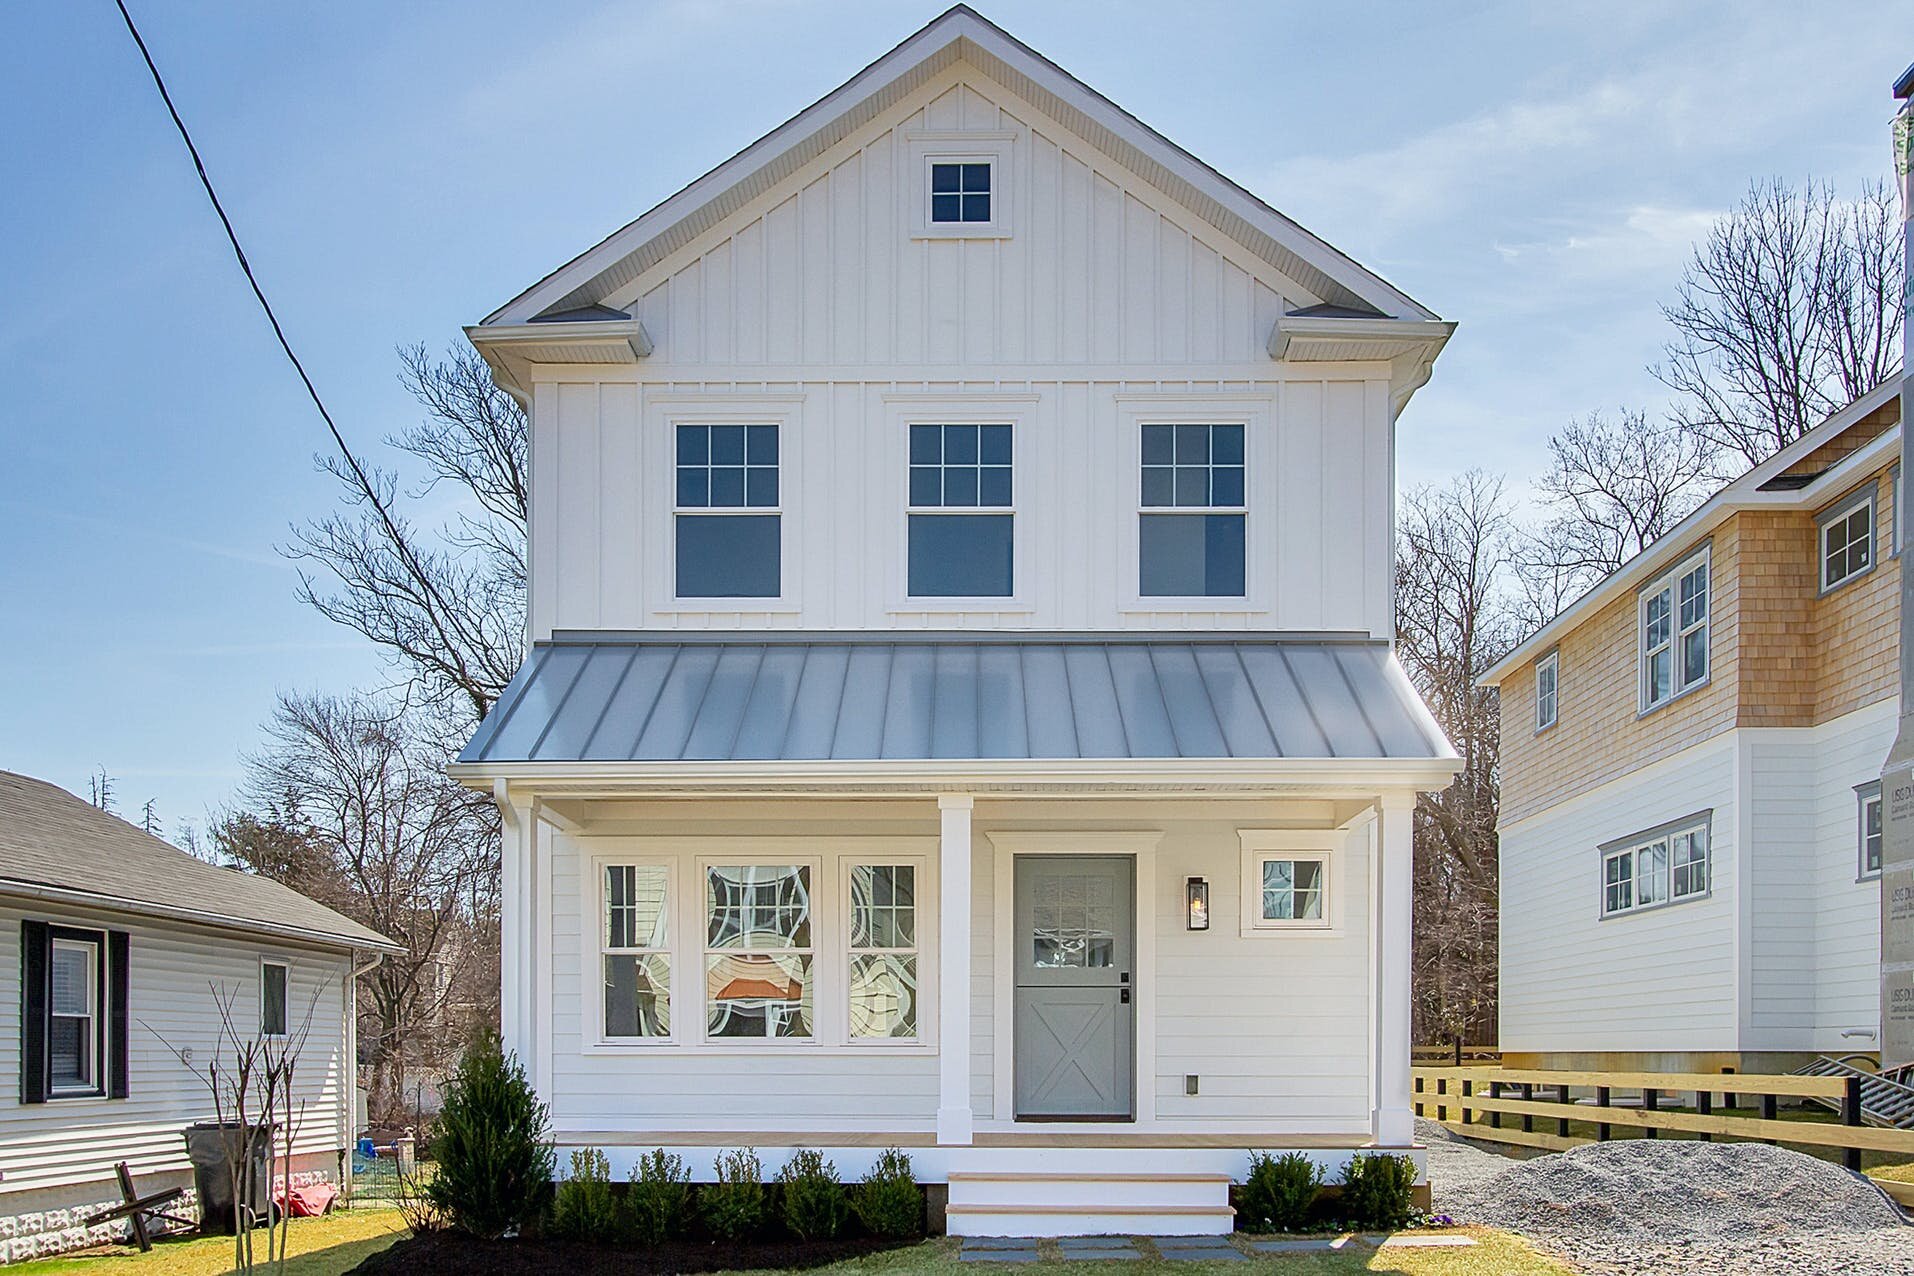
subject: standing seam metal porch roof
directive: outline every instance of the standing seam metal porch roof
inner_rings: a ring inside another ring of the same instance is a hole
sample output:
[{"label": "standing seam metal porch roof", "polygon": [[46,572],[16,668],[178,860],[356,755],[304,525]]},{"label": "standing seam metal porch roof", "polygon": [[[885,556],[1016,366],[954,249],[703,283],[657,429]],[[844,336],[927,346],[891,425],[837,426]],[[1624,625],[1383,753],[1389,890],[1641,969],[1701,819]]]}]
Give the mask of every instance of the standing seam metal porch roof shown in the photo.
[{"label": "standing seam metal porch roof", "polygon": [[538,644],[461,755],[460,763],[1000,759],[1441,759],[1455,756],[1384,642],[1234,636],[1214,638],[1047,637],[979,638],[674,637],[563,639]]}]

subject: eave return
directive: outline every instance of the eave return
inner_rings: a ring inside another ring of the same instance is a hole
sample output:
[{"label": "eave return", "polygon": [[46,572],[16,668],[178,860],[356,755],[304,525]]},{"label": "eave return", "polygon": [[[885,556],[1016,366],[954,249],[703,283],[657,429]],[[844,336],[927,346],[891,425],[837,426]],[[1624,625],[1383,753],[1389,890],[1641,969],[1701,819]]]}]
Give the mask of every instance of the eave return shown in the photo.
[{"label": "eave return", "polygon": [[537,645],[459,759],[460,764],[706,761],[1080,759],[1299,759],[1441,761],[1455,756],[1384,642],[1249,636],[1154,638],[1109,635],[982,640],[968,635],[945,638],[562,638]]}]

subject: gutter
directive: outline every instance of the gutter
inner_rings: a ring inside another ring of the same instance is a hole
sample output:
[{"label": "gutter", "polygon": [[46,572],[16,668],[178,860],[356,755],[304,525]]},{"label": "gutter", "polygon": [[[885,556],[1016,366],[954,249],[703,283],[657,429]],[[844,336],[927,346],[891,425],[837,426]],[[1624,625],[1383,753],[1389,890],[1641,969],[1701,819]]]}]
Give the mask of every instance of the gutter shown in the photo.
[{"label": "gutter", "polygon": [[1888,380],[1797,441],[1728,484],[1650,546],[1589,589],[1480,676],[1475,685],[1494,688],[1579,624],[1589,613],[1694,549],[1694,537],[1709,531],[1731,515],[1742,511],[1811,509],[1845,492],[1854,483],[1854,473],[1876,467],[1886,456],[1901,450],[1902,430],[1897,423],[1839,461],[1805,487],[1789,491],[1760,491],[1760,486],[1892,399],[1898,391],[1898,381]]},{"label": "gutter", "polygon": [[97,892],[0,877],[0,895],[54,903],[94,907],[146,916],[178,920],[251,934],[263,934],[305,942],[336,950],[366,950],[382,954],[397,954],[405,951],[399,946],[368,931],[364,937],[222,914],[209,910],[135,900]]}]

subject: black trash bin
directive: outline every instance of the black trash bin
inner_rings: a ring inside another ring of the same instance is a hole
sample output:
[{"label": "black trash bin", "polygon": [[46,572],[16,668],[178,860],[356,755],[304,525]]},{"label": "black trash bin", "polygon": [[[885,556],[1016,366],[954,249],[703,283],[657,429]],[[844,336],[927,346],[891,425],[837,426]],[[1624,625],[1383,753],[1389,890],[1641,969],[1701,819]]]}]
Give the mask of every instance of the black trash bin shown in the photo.
[{"label": "black trash bin", "polygon": [[[237,1122],[201,1122],[188,1127],[184,1133],[198,1199],[200,1230],[204,1233],[230,1235],[236,1230],[233,1163],[242,1152],[245,1127]],[[263,1225],[271,1221],[273,1205],[270,1178],[273,1128],[262,1124],[256,1128],[248,1167],[238,1176],[240,1207],[247,1210],[254,1225]]]}]

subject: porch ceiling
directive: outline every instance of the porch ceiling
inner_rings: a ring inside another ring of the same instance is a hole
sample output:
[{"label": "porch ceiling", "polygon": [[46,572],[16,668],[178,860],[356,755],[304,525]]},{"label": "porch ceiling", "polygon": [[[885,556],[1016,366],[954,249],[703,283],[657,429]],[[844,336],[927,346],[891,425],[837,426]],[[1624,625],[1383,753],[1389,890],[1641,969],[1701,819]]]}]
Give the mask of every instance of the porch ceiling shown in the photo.
[{"label": "porch ceiling", "polygon": [[538,644],[458,760],[464,778],[575,764],[601,774],[608,763],[738,765],[740,776],[769,764],[891,764],[916,772],[941,762],[976,768],[1016,761],[1142,763],[1216,762],[1219,779],[1235,765],[1289,763],[1445,764],[1455,756],[1384,642],[1258,636],[1146,638],[1122,635],[984,639],[967,637],[780,637],[564,639]]}]

